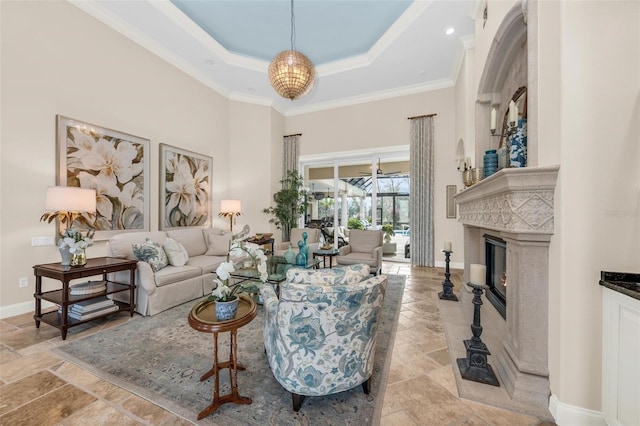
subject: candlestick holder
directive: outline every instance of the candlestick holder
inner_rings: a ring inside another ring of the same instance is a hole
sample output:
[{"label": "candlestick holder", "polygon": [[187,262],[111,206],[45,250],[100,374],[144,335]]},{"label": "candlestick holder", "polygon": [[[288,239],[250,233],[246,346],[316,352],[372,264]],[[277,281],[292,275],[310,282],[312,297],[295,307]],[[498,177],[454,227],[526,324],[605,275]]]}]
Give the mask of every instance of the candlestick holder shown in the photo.
[{"label": "candlestick holder", "polygon": [[480,308],[482,304],[481,296],[484,289],[488,288],[488,286],[469,283],[467,284],[473,288],[474,297],[472,301],[474,308],[474,315],[471,329],[473,336],[469,340],[464,340],[464,344],[467,352],[466,358],[458,358],[457,363],[463,379],[474,381],[495,386],[500,386],[496,376],[491,366],[487,361],[487,357],[490,353],[487,347],[481,340],[482,329],[480,315]]},{"label": "candlestick holder", "polygon": [[458,301],[457,296],[453,293],[453,289],[454,285],[450,280],[450,271],[449,267],[450,261],[450,255],[454,252],[450,251],[442,250],[445,254],[445,261],[446,265],[445,274],[445,279],[442,283],[443,291],[438,293],[439,298],[443,300]]},{"label": "candlestick holder", "polygon": [[517,124],[514,122],[509,122],[506,129],[504,129],[504,133],[497,133],[495,128],[490,130],[491,134],[491,136],[498,137],[503,137],[508,138],[517,132]]}]

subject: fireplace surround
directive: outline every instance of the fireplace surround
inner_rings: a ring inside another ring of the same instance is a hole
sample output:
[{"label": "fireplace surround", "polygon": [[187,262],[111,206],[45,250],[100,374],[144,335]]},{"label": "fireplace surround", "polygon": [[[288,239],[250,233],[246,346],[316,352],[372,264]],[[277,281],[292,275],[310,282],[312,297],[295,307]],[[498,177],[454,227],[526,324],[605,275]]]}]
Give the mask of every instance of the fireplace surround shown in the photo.
[{"label": "fireplace surround", "polygon": [[532,411],[548,410],[550,391],[548,372],[548,280],[549,245],[554,225],[554,192],[559,166],[503,169],[457,194],[454,198],[459,207],[459,220],[464,226],[464,256],[465,262],[464,281],[469,282],[469,264],[486,262],[485,234],[505,242],[508,289],[506,296],[506,319],[494,314],[492,321],[501,321],[501,324],[482,321],[486,331],[493,327],[506,330],[500,347],[491,349],[497,360],[495,368],[499,380],[514,401],[532,407]]}]

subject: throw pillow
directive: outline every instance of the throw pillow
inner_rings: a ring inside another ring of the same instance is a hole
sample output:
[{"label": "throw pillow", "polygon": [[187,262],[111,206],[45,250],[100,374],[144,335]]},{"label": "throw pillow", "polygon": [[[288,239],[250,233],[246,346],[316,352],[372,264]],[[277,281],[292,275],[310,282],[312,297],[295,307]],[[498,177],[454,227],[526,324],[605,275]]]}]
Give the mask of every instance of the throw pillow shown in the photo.
[{"label": "throw pillow", "polygon": [[172,238],[167,238],[163,244],[163,248],[167,256],[169,264],[173,266],[184,266],[187,262],[189,258],[188,253],[184,246]]},{"label": "throw pillow", "polygon": [[147,238],[145,242],[141,244],[133,244],[132,249],[134,254],[138,260],[148,263],[154,272],[156,272],[168,265],[168,260],[165,252],[161,246]]},{"label": "throw pillow", "polygon": [[228,254],[232,237],[232,233],[227,233],[220,235],[210,233],[208,236],[209,244],[207,252],[204,254],[211,256],[225,256]]}]

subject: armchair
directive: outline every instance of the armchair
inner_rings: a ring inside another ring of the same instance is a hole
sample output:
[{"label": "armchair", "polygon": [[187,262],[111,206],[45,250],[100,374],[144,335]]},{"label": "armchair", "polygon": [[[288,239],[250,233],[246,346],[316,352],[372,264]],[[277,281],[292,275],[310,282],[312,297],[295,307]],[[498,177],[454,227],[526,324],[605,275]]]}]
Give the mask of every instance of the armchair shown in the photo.
[{"label": "armchair", "polygon": [[284,255],[290,244],[292,245],[293,249],[297,250],[298,246],[298,241],[303,240],[302,233],[307,231],[307,243],[309,247],[309,254],[320,247],[320,229],[314,228],[292,228],[290,232],[290,241],[278,243],[274,248],[274,254],[280,256]]},{"label": "armchair", "polygon": [[370,277],[368,265],[353,265],[343,268],[308,270],[293,268],[287,272],[287,281],[280,285],[280,298],[278,299],[272,286],[265,285],[261,287],[265,311],[264,342],[269,364],[275,378],[286,390],[292,393],[293,411],[299,411],[305,396],[323,396],[340,392],[362,385],[364,392],[369,393],[375,352],[377,329],[380,318],[387,281],[387,277],[383,275]]},{"label": "armchair", "polygon": [[369,265],[375,276],[381,272],[382,258],[383,232],[379,230],[363,230],[351,229],[349,236],[349,244],[340,248],[337,258],[338,265],[350,265],[362,263]]}]

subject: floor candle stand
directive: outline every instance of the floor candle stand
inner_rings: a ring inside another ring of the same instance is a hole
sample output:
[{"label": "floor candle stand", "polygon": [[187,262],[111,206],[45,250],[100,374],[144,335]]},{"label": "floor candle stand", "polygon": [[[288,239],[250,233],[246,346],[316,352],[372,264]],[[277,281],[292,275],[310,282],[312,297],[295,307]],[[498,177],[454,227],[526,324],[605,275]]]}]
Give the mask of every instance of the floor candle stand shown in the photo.
[{"label": "floor candle stand", "polygon": [[495,386],[500,386],[496,376],[491,366],[487,362],[487,357],[490,353],[487,347],[480,338],[482,330],[480,315],[480,308],[482,304],[482,295],[483,289],[488,288],[486,285],[479,285],[468,283],[473,289],[474,296],[472,302],[474,306],[474,310],[473,323],[471,324],[472,338],[468,340],[464,340],[464,344],[467,352],[466,358],[458,358],[457,363],[463,379],[474,381]]},{"label": "floor candle stand", "polygon": [[457,296],[453,293],[453,289],[454,285],[450,280],[450,271],[449,267],[450,261],[450,255],[454,252],[450,251],[442,250],[445,254],[446,269],[445,270],[445,279],[442,283],[443,291],[438,293],[439,298],[443,300],[458,301]]}]

